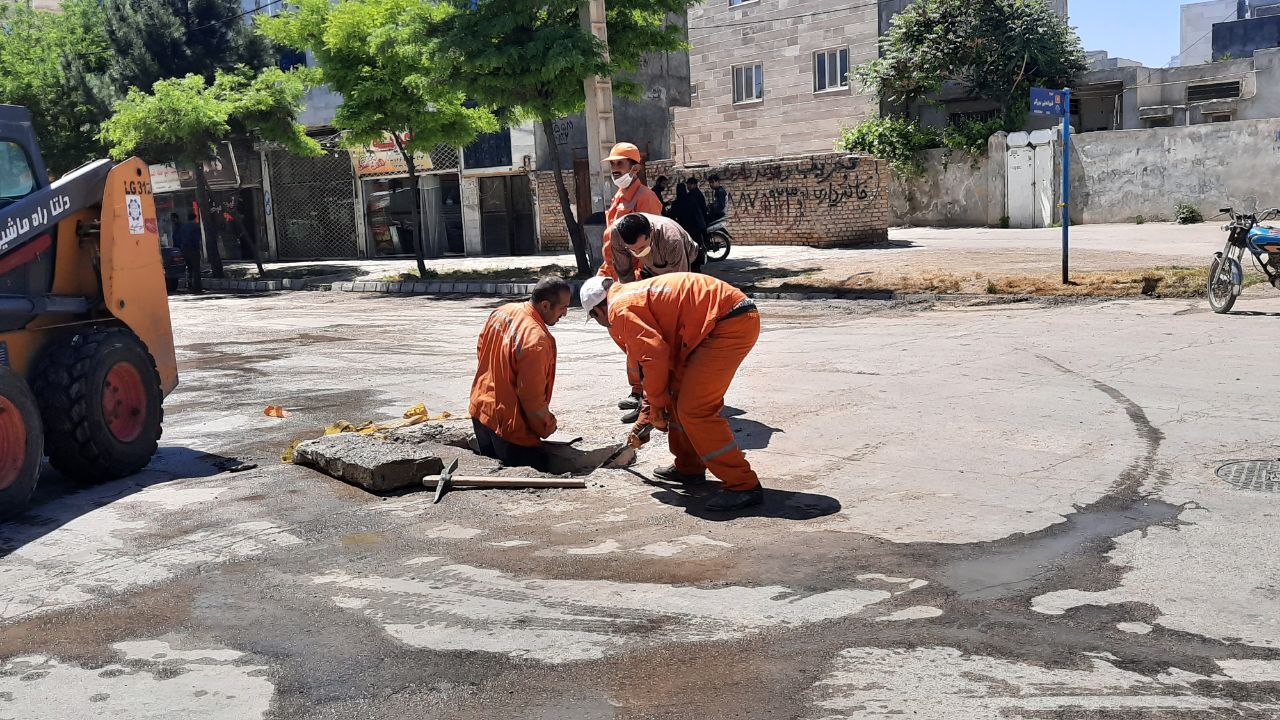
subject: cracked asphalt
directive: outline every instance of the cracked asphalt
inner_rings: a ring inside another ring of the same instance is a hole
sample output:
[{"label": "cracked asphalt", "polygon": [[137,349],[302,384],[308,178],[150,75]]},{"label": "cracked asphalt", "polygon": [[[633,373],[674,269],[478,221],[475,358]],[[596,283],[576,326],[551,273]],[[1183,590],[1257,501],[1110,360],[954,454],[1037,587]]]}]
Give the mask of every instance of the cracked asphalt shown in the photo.
[{"label": "cracked asphalt", "polygon": [[[1280,298],[1252,288],[1235,316],[1214,316],[1202,302],[981,303],[761,302],[764,332],[727,398],[729,421],[770,491],[764,507],[732,520],[700,509],[714,485],[683,490],[645,480],[668,457],[660,441],[643,449],[634,471],[599,472],[587,490],[453,492],[438,506],[424,493],[379,498],[278,459],[283,448],[333,422],[394,418],[414,404],[465,416],[475,337],[495,299],[375,297],[319,292],[256,297],[177,297],[172,301],[182,385],[169,399],[162,451],[144,474],[89,487],[47,470],[32,511],[0,527],[0,720],[59,718],[681,719],[730,718],[1280,718],[1280,555],[1275,551],[1280,495],[1235,488],[1214,475],[1228,460],[1280,458],[1269,368],[1280,336]],[[555,329],[561,357],[553,406],[563,431],[598,446],[625,435],[615,403],[625,392],[624,361],[606,334],[575,311]],[[290,418],[265,417],[266,405],[284,405]]]}]

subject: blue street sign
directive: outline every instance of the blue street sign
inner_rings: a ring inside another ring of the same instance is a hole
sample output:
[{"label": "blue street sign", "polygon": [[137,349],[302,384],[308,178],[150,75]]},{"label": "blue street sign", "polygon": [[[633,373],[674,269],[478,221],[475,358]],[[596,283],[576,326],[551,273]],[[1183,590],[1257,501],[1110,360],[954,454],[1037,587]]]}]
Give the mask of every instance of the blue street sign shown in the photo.
[{"label": "blue street sign", "polygon": [[1030,92],[1030,112],[1035,115],[1041,115],[1061,117],[1067,114],[1066,110],[1067,104],[1065,91],[1041,88],[1032,88]]}]

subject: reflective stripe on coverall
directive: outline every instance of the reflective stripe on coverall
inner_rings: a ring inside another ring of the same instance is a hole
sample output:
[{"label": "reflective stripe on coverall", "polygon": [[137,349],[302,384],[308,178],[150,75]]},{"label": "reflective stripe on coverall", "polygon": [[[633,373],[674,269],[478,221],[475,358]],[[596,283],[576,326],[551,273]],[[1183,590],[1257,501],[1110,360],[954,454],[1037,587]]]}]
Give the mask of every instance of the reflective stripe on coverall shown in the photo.
[{"label": "reflective stripe on coverall", "polygon": [[472,416],[509,443],[532,447],[541,446],[541,439],[555,433],[556,419],[549,409],[554,384],[557,352],[555,340],[531,302],[502,305],[490,315],[477,342],[478,369],[472,387],[469,409]]},{"label": "reflective stripe on coverall", "polygon": [[608,309],[611,335],[624,347],[630,365],[642,368],[646,395],[655,414],[665,409],[671,412],[669,444],[678,471],[692,474],[707,469],[724,483],[727,490],[748,490],[758,486],[758,479],[736,442],[727,420],[721,416],[725,395],[739,366],[757,341],[760,330],[759,314],[754,311],[720,321],[747,298],[741,291],[719,280],[702,274],[677,273],[610,288]]},{"label": "reflective stripe on coverall", "polygon": [[596,274],[619,279],[613,265],[611,246],[612,242],[610,229],[619,218],[635,212],[641,212],[660,216],[662,212],[662,202],[654,192],[637,178],[628,189],[617,191],[605,215],[606,225],[602,247],[602,265]]}]

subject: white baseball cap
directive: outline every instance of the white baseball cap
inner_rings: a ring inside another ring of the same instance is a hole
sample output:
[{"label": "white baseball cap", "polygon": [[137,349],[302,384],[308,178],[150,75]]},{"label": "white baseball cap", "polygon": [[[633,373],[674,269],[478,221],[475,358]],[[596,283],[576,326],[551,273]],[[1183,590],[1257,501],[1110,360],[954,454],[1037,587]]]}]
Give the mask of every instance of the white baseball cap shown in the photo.
[{"label": "white baseball cap", "polygon": [[598,305],[606,300],[609,286],[614,282],[612,278],[597,275],[586,280],[582,285],[580,291],[580,301],[583,309],[589,312]]}]

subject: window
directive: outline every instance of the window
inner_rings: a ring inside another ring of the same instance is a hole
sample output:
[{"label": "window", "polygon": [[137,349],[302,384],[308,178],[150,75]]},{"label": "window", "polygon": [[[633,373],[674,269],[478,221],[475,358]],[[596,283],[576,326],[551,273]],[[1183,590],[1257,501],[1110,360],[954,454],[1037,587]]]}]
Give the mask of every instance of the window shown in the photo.
[{"label": "window", "polygon": [[754,3],[759,1],[757,0],[729,0],[729,7],[735,7]]},{"label": "window", "polygon": [[1205,102],[1215,100],[1239,98],[1241,94],[1242,81],[1235,81],[1212,83],[1189,86],[1187,90],[1187,103]]},{"label": "window", "polygon": [[1208,113],[1203,116],[1205,123],[1213,123],[1230,122],[1234,119],[1232,113]]},{"label": "window", "polygon": [[0,205],[7,205],[31,194],[35,189],[35,179],[26,154],[20,145],[7,141],[0,141]]},{"label": "window", "polygon": [[757,63],[733,67],[733,81],[734,85],[733,102],[738,103],[754,102],[762,100],[764,87],[763,72],[763,63]]},{"label": "window", "polygon": [[848,77],[849,69],[849,53],[847,48],[816,52],[814,56],[814,92],[821,92],[830,90],[845,89],[849,87]]}]

